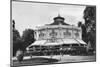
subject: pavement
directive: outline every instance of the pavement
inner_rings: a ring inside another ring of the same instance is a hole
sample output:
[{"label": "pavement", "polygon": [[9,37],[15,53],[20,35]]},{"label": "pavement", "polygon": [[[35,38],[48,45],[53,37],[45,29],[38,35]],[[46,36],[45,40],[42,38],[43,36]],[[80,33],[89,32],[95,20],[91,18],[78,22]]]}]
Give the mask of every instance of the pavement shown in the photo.
[{"label": "pavement", "polygon": [[96,56],[95,55],[91,56],[77,56],[63,55],[64,56],[60,55],[55,55],[53,56],[32,56],[32,58],[29,56],[25,56],[22,62],[20,63],[17,61],[15,57],[11,60],[13,60],[13,65],[16,65],[14,66],[19,65],[23,65],[21,66],[30,65],[38,65],[45,64],[58,63],[64,63],[75,62],[88,61],[95,61],[96,60]]}]

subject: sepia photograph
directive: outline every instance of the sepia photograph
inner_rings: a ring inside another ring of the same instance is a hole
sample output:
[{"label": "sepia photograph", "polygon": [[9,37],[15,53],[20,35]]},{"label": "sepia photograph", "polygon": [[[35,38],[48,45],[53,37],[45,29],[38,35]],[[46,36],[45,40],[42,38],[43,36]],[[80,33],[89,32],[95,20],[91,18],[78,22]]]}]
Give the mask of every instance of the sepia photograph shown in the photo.
[{"label": "sepia photograph", "polygon": [[45,2],[27,1],[20,1],[12,0],[11,3],[11,16],[10,14],[11,20],[10,28],[11,32],[11,48],[10,46],[11,52],[10,50],[11,54],[11,66],[31,66],[38,65],[57,64],[61,64],[85,62],[95,62],[96,60],[96,5],[89,5],[77,4],[59,3]]}]

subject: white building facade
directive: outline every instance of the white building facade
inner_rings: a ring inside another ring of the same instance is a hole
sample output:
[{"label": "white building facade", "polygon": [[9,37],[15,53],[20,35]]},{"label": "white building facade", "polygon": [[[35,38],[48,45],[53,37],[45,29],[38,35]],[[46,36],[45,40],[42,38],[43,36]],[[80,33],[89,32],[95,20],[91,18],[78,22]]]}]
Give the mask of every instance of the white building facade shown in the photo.
[{"label": "white building facade", "polygon": [[78,45],[82,44],[86,44],[82,39],[82,29],[81,28],[76,26],[70,25],[64,22],[65,18],[64,18],[59,15],[58,16],[54,18],[54,22],[53,23],[42,26],[36,27],[34,35],[36,40],[33,44],[32,44],[28,47],[37,45],[42,46],[52,46],[66,44],[80,44]]}]

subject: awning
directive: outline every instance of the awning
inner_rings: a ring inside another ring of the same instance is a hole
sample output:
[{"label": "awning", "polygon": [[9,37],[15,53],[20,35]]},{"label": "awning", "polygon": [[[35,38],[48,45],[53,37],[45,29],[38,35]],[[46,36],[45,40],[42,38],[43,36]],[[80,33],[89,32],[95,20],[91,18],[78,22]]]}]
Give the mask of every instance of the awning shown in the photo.
[{"label": "awning", "polygon": [[32,44],[29,46],[27,47],[34,46],[52,46],[65,44],[86,44],[83,40],[79,39],[69,38],[65,38],[67,39],[58,39],[57,41],[53,42],[52,42],[45,40],[40,40],[36,41]]},{"label": "awning", "polygon": [[69,38],[71,39],[62,39],[64,44],[78,44],[80,43],[75,40],[76,39]]},{"label": "awning", "polygon": [[81,44],[86,44],[83,40],[79,39],[75,39]]},{"label": "awning", "polygon": [[54,42],[55,43],[49,42],[47,44],[46,42],[44,46],[53,46],[58,45],[62,45],[64,43],[60,43]]},{"label": "awning", "polygon": [[43,45],[45,45],[43,44],[47,41],[45,40],[38,40],[36,41],[27,47],[26,49],[29,50],[29,47],[33,46],[37,46],[38,44],[38,46]]},{"label": "awning", "polygon": [[29,46],[40,45],[44,45],[46,41],[47,40],[40,40],[36,41]]},{"label": "awning", "polygon": [[59,45],[63,44],[63,43],[62,39],[58,39],[54,42],[48,41],[43,45],[46,46],[52,46]]}]

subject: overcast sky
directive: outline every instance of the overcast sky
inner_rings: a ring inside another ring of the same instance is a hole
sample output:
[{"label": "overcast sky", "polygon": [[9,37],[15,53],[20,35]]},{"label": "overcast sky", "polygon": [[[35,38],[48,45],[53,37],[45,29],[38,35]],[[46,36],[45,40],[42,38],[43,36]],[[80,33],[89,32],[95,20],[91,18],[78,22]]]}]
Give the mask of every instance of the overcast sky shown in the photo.
[{"label": "overcast sky", "polygon": [[43,25],[45,24],[49,24],[53,22],[53,18],[57,16],[58,16],[59,13],[62,17],[66,18],[65,19],[65,22],[72,25],[72,24],[74,25],[78,25],[76,24],[80,21],[82,21],[82,23],[84,23],[83,14],[83,12],[86,7],[86,6],[69,5],[54,4],[38,3],[22,2],[14,2],[16,1],[12,2],[12,19],[14,19],[16,24],[15,23],[15,28],[20,32],[21,36],[24,30],[29,28],[33,29],[37,26]]}]

